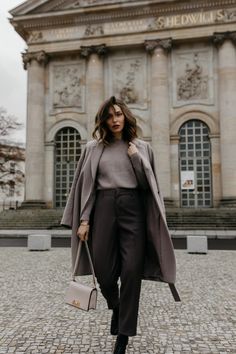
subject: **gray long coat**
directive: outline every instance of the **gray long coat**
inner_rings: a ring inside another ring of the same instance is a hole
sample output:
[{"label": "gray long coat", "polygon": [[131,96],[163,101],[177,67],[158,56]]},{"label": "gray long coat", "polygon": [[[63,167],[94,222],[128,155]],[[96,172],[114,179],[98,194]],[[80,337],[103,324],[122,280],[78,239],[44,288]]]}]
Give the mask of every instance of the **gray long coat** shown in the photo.
[{"label": "gray long coat", "polygon": [[[147,240],[146,247],[145,264],[144,268],[143,279],[161,281],[169,283],[170,289],[176,301],[180,301],[179,297],[174,285],[176,276],[176,262],[172,243],[166,221],[164,203],[161,195],[155,170],[153,152],[149,144],[139,139],[134,139],[133,142],[136,146],[140,154],[142,163],[150,189],[144,191],[143,196],[146,209],[147,230],[146,235]],[[77,231],[79,226],[80,216],[92,194],[95,193],[95,183],[98,164],[104,148],[103,143],[93,140],[88,142],[78,162],[70,192],[61,222],[61,224],[72,228],[72,238],[71,242],[72,256],[72,270],[74,267],[79,239],[77,235]],[[79,266],[76,271],[76,275],[92,274],[91,273],[84,246],[82,248]],[[91,250],[92,234],[92,216],[90,222],[90,231],[88,243]]]}]

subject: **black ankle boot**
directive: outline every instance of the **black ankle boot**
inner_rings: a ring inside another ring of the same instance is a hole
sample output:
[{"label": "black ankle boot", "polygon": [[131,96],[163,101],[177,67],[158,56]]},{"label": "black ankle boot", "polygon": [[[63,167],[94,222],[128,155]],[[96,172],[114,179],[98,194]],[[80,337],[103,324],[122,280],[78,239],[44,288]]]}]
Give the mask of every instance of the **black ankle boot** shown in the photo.
[{"label": "black ankle boot", "polygon": [[111,335],[116,335],[118,334],[119,320],[119,305],[116,305],[118,306],[113,309],[113,314],[112,314],[110,330]]},{"label": "black ankle boot", "polygon": [[114,350],[113,354],[125,354],[126,352],[126,347],[128,343],[128,336],[121,334],[120,333],[117,337]]}]

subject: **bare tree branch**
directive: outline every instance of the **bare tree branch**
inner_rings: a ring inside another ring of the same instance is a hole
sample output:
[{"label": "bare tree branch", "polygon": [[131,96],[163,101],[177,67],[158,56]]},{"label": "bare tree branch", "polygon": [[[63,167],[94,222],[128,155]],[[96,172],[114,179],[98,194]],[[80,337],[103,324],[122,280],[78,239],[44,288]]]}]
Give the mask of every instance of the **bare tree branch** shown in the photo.
[{"label": "bare tree branch", "polygon": [[2,107],[0,107],[0,136],[6,136],[10,135],[11,132],[15,130],[22,129],[24,125],[24,124],[19,122],[17,118],[13,115],[8,114],[6,110]]},{"label": "bare tree branch", "polygon": [[14,130],[18,130],[23,128],[24,124],[20,123],[17,118],[13,115],[8,114],[6,110],[2,107],[0,107],[0,191],[7,196],[12,187],[13,188],[15,195],[20,195],[21,191],[24,181],[24,174],[21,170],[21,164],[20,162],[25,160],[25,150],[14,144],[9,143],[3,138],[1,142],[1,138],[9,136]]}]

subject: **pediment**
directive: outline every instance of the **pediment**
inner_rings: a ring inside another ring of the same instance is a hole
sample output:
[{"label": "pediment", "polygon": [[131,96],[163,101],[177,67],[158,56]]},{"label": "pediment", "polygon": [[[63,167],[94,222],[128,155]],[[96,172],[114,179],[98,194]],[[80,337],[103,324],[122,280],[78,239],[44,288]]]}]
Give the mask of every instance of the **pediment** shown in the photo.
[{"label": "pediment", "polygon": [[116,5],[124,3],[131,3],[143,1],[144,0],[90,0],[68,0],[51,0],[53,1],[48,1],[48,3],[41,6],[35,10],[35,13],[45,12],[58,11],[74,10],[76,9],[92,7],[96,7],[115,4]]},{"label": "pediment", "polygon": [[[28,0],[23,3],[10,11],[9,11],[12,16],[20,16],[25,15],[55,12],[74,10],[85,8],[89,8],[94,7],[116,5],[116,6],[121,5],[129,5],[129,4],[133,5],[141,3],[145,3],[145,0]],[[181,2],[178,0],[154,0],[153,3],[177,2]]]}]

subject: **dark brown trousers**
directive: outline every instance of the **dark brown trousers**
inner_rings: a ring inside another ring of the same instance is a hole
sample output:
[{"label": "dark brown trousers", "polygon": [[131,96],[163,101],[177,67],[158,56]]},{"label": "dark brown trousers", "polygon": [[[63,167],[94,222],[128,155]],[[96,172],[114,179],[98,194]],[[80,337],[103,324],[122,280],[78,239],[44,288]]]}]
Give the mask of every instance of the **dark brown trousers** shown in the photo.
[{"label": "dark brown trousers", "polygon": [[[118,188],[118,189],[97,190],[94,214],[93,228],[92,232],[93,236],[93,257],[95,272],[101,291],[107,302],[109,310],[115,307],[118,303],[120,304],[119,321],[119,333],[129,336],[136,336],[139,303],[142,274],[144,265],[145,243],[145,211],[139,189],[130,189]],[[120,291],[117,283],[120,276]]]}]

